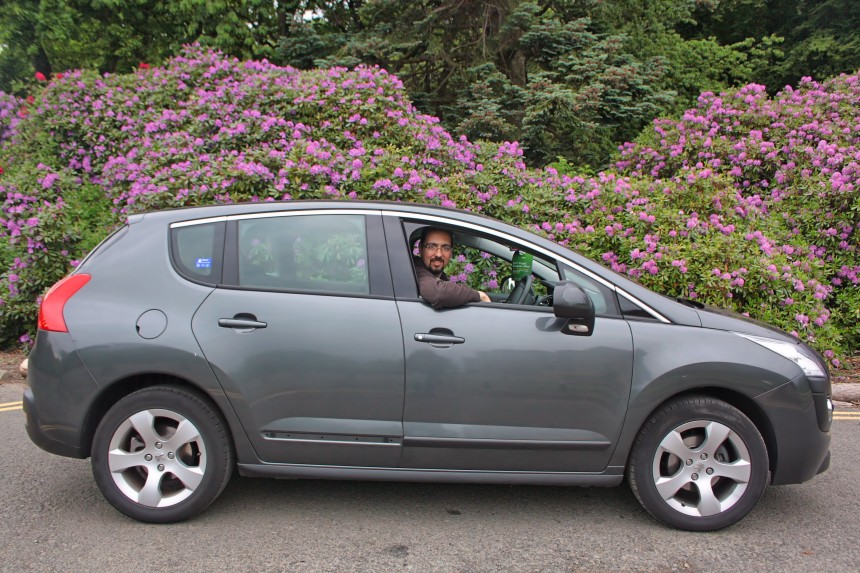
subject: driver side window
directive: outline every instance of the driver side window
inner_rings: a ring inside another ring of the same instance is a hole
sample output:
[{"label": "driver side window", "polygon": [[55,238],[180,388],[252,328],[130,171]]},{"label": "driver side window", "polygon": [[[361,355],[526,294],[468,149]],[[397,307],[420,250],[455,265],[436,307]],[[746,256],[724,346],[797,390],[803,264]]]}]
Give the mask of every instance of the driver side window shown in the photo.
[{"label": "driver side window", "polygon": [[529,305],[547,301],[552,287],[560,279],[553,265],[522,250],[502,244],[488,245],[483,240],[481,248],[461,246],[449,266],[451,280],[463,283],[470,287],[487,293],[492,302],[499,303],[509,302],[510,295],[517,285],[530,275],[532,279],[528,293],[523,303]]},{"label": "driver side window", "polygon": [[[513,297],[526,305],[551,306],[551,293],[554,286],[561,278],[555,263],[525,251],[521,245],[509,245],[495,239],[454,229],[453,252],[444,271],[451,282],[465,285],[472,289],[486,293],[490,298],[492,303],[505,303],[512,302],[512,293],[520,282],[520,292],[526,285],[528,290],[522,297],[518,291]],[[413,257],[419,258],[418,241],[422,231],[419,227],[410,234],[410,245]],[[528,276],[532,277],[530,284],[525,285]]]}]

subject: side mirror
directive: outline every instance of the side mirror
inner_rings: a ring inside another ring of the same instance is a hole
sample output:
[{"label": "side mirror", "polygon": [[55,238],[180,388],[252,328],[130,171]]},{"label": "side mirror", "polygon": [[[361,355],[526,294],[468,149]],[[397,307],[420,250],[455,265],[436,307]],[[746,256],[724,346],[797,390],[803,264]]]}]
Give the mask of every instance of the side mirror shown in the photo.
[{"label": "side mirror", "polygon": [[556,317],[568,320],[562,331],[566,334],[588,336],[593,332],[595,319],[595,310],[591,300],[584,290],[574,283],[569,281],[561,281],[556,286],[553,292],[553,309]]}]

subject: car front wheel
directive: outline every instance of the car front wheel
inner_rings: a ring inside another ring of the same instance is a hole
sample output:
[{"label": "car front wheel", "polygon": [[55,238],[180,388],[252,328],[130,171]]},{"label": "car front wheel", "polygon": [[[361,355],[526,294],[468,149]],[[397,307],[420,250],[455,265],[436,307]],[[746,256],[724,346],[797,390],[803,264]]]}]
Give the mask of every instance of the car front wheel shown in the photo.
[{"label": "car front wheel", "polygon": [[233,453],[224,423],[217,411],[199,396],[178,387],[158,386],[139,390],[120,400],[108,411],[95,432],[92,449],[92,467],[96,483],[105,497],[116,509],[137,520],[156,523],[166,523],[186,520],[200,513],[220,495],[230,478],[233,465]]},{"label": "car front wheel", "polygon": [[661,408],[645,423],[632,448],[627,474],[631,489],[645,509],[661,522],[680,529],[695,531],[717,530],[736,523],[750,512],[762,495],[768,481],[769,464],[766,446],[758,429],[741,411],[722,401],[708,397],[692,396],[672,401]]}]

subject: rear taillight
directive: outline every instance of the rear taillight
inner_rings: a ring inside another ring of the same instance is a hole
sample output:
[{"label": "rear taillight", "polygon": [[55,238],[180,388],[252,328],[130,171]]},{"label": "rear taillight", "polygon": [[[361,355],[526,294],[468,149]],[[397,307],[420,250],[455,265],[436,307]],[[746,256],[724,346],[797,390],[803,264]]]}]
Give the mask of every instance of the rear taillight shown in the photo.
[{"label": "rear taillight", "polygon": [[64,306],[71,297],[90,280],[91,276],[87,274],[76,274],[67,277],[55,284],[44,296],[40,306],[38,321],[38,327],[42,330],[61,332],[68,332],[63,314]]}]

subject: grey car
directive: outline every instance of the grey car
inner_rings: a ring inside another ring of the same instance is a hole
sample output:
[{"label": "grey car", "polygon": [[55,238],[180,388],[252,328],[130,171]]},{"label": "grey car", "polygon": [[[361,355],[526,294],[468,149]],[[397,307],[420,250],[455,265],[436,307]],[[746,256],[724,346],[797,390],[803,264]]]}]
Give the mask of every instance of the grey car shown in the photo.
[{"label": "grey car", "polygon": [[[94,478],[106,499],[122,513],[145,522],[174,522],[198,515],[220,495],[235,469],[243,476],[599,486],[617,486],[625,479],[646,510],[663,523],[686,530],[716,530],[737,522],[752,510],[767,485],[802,483],[828,469],[832,410],[830,379],[823,359],[801,341],[773,327],[714,308],[664,297],[544,238],[475,213],[429,206],[378,202],[286,202],[202,207],[134,215],[43,298],[24,402],[28,435],[39,447],[58,455],[91,459]],[[460,261],[485,276],[492,301],[436,311],[418,293],[414,263],[416,239],[428,225],[454,232]],[[514,257],[531,254],[531,271],[507,278]]]}]

